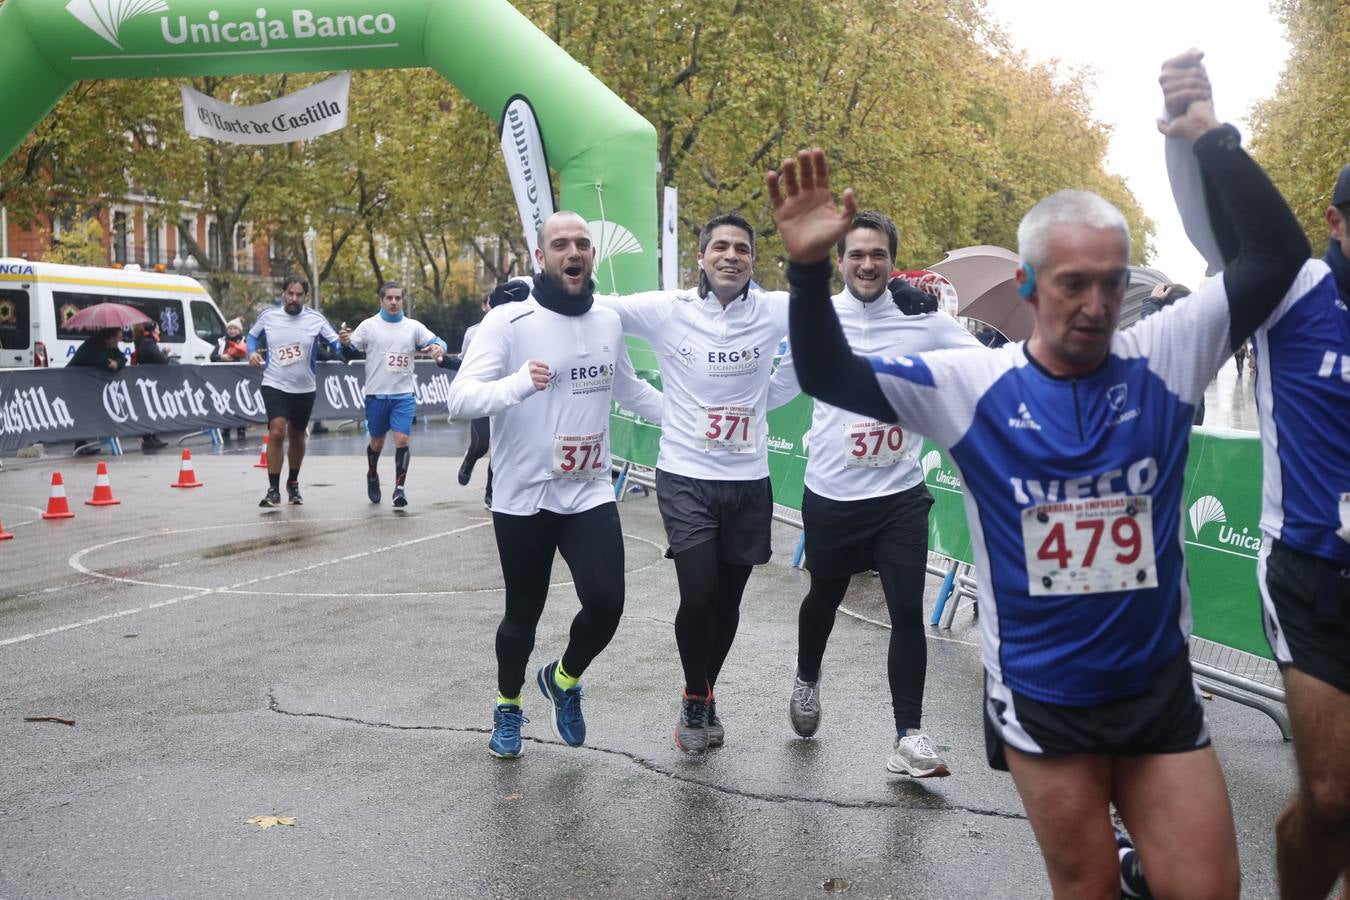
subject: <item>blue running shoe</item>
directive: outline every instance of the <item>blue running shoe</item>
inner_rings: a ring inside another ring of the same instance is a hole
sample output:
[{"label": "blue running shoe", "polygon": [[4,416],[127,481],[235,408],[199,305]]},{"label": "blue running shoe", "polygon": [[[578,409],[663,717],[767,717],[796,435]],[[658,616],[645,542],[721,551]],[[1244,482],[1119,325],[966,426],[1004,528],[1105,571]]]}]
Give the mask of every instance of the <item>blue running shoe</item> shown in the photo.
[{"label": "blue running shoe", "polygon": [[493,756],[503,759],[512,759],[520,757],[524,752],[520,733],[521,726],[529,721],[523,714],[520,707],[512,704],[504,704],[494,707],[494,727],[489,743],[489,751]]},{"label": "blue running shoe", "polygon": [[585,739],[585,724],[581,709],[582,690],[580,684],[565,691],[557,686],[554,679],[554,673],[559,661],[556,660],[538,669],[537,682],[541,691],[548,700],[552,707],[551,721],[555,735],[566,744],[574,747],[581,746]]}]

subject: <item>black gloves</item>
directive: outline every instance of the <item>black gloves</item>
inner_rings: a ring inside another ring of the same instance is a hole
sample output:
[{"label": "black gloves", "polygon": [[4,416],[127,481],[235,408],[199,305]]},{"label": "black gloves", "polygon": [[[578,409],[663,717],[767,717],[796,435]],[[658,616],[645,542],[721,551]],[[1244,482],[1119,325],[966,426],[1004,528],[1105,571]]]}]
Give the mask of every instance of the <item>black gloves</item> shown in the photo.
[{"label": "black gloves", "polygon": [[502,283],[493,289],[488,300],[489,306],[494,308],[504,303],[523,301],[529,297],[531,292],[531,285],[523,280],[513,279]]},{"label": "black gloves", "polygon": [[926,291],[912,285],[906,278],[897,276],[890,279],[887,287],[896,306],[905,315],[918,315],[937,311],[939,307],[937,298]]}]

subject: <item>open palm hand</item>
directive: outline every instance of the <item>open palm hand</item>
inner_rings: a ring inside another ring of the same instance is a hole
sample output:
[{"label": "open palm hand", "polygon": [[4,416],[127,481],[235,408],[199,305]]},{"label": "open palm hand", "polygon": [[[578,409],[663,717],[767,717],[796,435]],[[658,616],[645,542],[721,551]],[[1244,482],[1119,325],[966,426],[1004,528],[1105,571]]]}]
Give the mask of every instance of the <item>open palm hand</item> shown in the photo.
[{"label": "open palm hand", "polygon": [[828,166],[823,149],[799,151],[796,159],[784,159],[781,173],[768,172],[767,181],[775,221],[790,260],[799,263],[811,263],[827,259],[833,246],[847,231],[857,210],[857,204],[851,189],[845,190],[842,197],[842,206],[836,206],[830,186]]}]

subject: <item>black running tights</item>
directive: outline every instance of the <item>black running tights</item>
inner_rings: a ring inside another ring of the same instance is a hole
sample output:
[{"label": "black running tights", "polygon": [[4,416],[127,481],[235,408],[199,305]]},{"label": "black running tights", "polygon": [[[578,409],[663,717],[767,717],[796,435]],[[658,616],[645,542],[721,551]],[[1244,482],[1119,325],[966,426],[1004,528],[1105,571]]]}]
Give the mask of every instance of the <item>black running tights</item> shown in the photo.
[{"label": "black running tights", "polygon": [[470,437],[469,444],[465,457],[465,463],[472,467],[479,459],[487,453],[490,447],[490,425],[491,419],[487,417],[481,417],[470,420]]},{"label": "black running tights", "polygon": [[675,621],[676,639],[684,672],[686,692],[703,696],[715,684],[734,640],[739,621],[739,609],[745,587],[753,566],[722,563],[718,558],[718,541],[710,540],[674,555],[680,599]]},{"label": "black running tights", "polygon": [[609,502],[581,513],[566,515],[544,511],[526,517],[493,512],[494,527],[505,584],[505,612],[496,634],[499,691],[503,697],[518,697],[524,683],[529,656],[534,647],[536,627],[544,609],[555,551],[561,554],[570,571],[581,606],[571,624],[569,642],[561,658],[566,673],[578,678],[611,640],[621,618],[624,601],[624,552],[616,503]]},{"label": "black running tights", "polygon": [[[900,563],[880,560],[877,564],[891,621],[887,666],[892,704],[898,735],[908,728],[920,728],[926,672],[927,644],[922,621],[922,602],[927,570],[923,562]],[[799,616],[799,645],[798,670],[808,681],[818,678],[824,651],[835,621],[836,612],[849,586],[850,578],[819,578],[812,574],[809,590],[801,605]]]}]

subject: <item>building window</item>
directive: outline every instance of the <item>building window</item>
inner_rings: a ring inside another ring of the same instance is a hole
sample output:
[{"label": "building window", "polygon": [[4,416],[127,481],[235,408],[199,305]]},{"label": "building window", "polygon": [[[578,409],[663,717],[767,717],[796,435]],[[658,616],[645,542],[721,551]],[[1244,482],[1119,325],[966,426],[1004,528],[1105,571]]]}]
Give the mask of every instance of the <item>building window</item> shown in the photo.
[{"label": "building window", "polygon": [[128,227],[127,214],[123,212],[114,212],[112,223],[112,254],[114,263],[123,264],[128,263]]},{"label": "building window", "polygon": [[164,261],[162,254],[161,235],[160,224],[147,222],[146,235],[146,264],[152,267]]},{"label": "building window", "polygon": [[207,250],[208,258],[213,269],[221,268],[222,253],[220,229],[216,221],[210,221],[207,227]]}]

